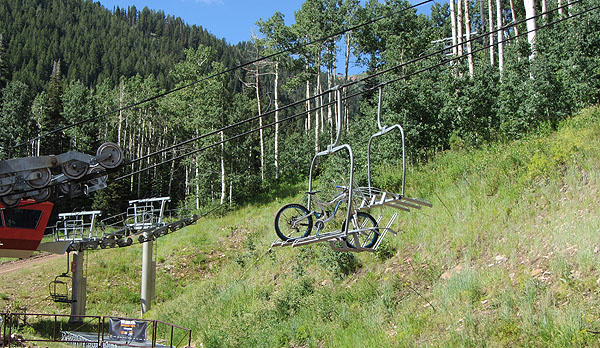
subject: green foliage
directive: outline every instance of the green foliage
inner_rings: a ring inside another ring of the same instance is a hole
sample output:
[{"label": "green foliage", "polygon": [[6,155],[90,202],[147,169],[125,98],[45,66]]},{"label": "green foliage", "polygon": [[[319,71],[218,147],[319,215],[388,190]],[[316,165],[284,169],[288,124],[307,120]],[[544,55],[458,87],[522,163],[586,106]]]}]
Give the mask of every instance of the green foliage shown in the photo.
[{"label": "green foliage", "polygon": [[319,256],[319,263],[329,271],[333,279],[342,279],[354,273],[362,266],[357,256],[353,253],[337,252],[328,247],[321,248]]},{"label": "green foliage", "polygon": [[52,61],[60,61],[66,78],[70,81],[79,80],[89,88],[106,79],[111,79],[113,84],[117,84],[122,76],[128,77],[153,74],[162,88],[172,87],[174,83],[168,77],[168,71],[184,58],[184,49],[205,45],[214,47],[219,53],[219,59],[229,66],[239,60],[237,50],[216,37],[200,26],[185,24],[181,18],[145,8],[141,10],[134,7],[106,9],[96,2],[75,0],[57,1],[28,0],[23,2],[10,0],[0,5],[0,22],[4,23],[0,47],[6,47],[5,54],[0,53],[0,69],[4,66],[9,72],[8,80],[20,80],[39,92],[46,84],[52,69]]}]

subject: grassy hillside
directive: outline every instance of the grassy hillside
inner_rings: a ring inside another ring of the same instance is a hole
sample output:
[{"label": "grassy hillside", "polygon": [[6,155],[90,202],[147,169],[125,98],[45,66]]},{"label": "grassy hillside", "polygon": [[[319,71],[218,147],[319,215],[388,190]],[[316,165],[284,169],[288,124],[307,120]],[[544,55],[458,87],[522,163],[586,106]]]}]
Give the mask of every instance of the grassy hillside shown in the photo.
[{"label": "grassy hillside", "polygon": [[[563,123],[558,131],[508,144],[495,144],[476,150],[458,148],[438,155],[433,161],[407,173],[407,195],[428,199],[435,207],[400,215],[394,226],[399,236],[388,236],[377,254],[337,254],[324,245],[268,250],[275,236],[272,224],[276,210],[285,203],[304,200],[302,194],[266,204],[247,207],[222,218],[203,218],[197,224],[160,239],[157,248],[158,273],[157,302],[147,316],[192,328],[196,347],[555,347],[600,345],[600,266],[599,262],[600,240],[600,108],[589,109]],[[140,246],[89,253],[88,266],[88,314],[139,316]],[[3,276],[0,285],[0,306],[26,306],[28,311],[69,312],[45,299],[48,282],[65,267],[61,260]],[[397,188],[400,179],[396,167],[380,170],[378,178],[386,188]],[[297,192],[305,191],[305,185],[298,185]],[[382,211],[388,217],[393,210]]]}]

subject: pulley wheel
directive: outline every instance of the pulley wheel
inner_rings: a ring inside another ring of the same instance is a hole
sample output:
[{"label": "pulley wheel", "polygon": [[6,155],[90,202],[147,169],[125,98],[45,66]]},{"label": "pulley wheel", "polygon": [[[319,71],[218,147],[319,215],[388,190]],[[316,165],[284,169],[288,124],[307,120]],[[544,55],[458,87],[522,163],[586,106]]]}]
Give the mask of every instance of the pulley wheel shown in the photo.
[{"label": "pulley wheel", "polygon": [[88,169],[88,165],[86,163],[79,161],[70,161],[63,164],[62,167],[63,174],[70,179],[79,179],[83,177],[87,173]]},{"label": "pulley wheel", "polygon": [[40,202],[45,201],[49,199],[51,194],[51,190],[48,188],[47,188],[39,191],[39,193],[31,197],[34,200]]},{"label": "pulley wheel", "polygon": [[123,161],[123,156],[121,148],[117,144],[110,142],[108,142],[103,144],[98,148],[97,152],[96,157],[107,155],[109,157],[99,162],[100,165],[107,169],[113,169],[118,167]]},{"label": "pulley wheel", "polygon": [[58,187],[61,193],[67,195],[65,194],[69,194],[71,189],[70,188],[70,183],[66,182],[67,183],[61,183]]},{"label": "pulley wheel", "polygon": [[32,171],[31,174],[38,174],[39,177],[34,179],[28,180],[27,183],[30,187],[37,189],[40,189],[46,187],[50,182],[52,178],[52,176],[51,172],[49,168],[40,168],[42,169],[37,169]]},{"label": "pulley wheel", "polygon": [[0,197],[0,202],[7,208],[12,208],[17,207],[21,200],[21,197],[17,195],[12,195],[10,196],[6,196]]},{"label": "pulley wheel", "polygon": [[[108,176],[104,175],[99,177],[93,178],[88,181],[89,185],[94,186],[100,185],[102,184],[106,184]],[[88,172],[88,174],[94,174],[99,173],[103,171],[103,168],[99,166],[94,166],[96,167],[91,167]]]},{"label": "pulley wheel", "polygon": [[[0,185],[0,195],[4,196],[12,192],[14,186],[14,182],[10,184],[4,185]],[[11,175],[9,174],[0,174],[0,178],[2,179],[11,177]]]}]

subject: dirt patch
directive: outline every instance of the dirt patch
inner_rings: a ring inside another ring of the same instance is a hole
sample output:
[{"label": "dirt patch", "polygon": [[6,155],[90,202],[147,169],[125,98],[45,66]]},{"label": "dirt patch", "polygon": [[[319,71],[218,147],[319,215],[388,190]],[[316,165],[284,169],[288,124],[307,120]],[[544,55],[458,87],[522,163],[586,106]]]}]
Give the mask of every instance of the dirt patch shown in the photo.
[{"label": "dirt patch", "polygon": [[31,267],[31,266],[47,262],[57,258],[63,257],[64,255],[55,254],[49,253],[40,253],[29,258],[10,261],[0,263],[0,274],[4,274],[21,269]]}]

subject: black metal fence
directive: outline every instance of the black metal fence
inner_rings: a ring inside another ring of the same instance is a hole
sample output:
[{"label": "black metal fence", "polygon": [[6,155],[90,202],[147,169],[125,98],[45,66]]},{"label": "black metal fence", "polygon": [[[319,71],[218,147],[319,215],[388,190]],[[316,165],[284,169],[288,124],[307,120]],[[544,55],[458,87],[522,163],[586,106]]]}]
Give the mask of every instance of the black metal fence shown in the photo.
[{"label": "black metal fence", "polygon": [[[169,323],[158,320],[139,319],[107,316],[78,316],[62,314],[16,313],[0,313],[0,330],[1,336],[0,347],[23,346],[48,346],[49,342],[64,343],[83,348],[151,347],[162,348],[166,347],[185,348],[191,346],[191,330]],[[146,329],[142,339],[129,339],[125,337],[117,337],[109,333],[109,320],[128,321],[142,323]]]}]

